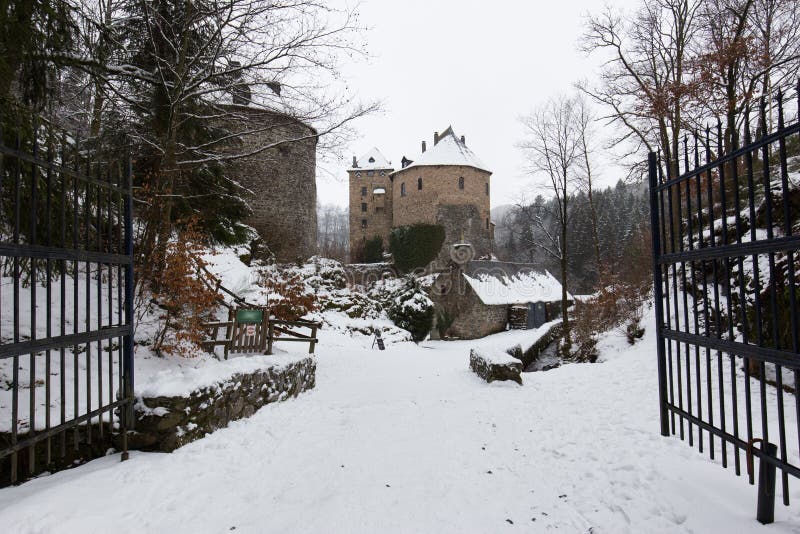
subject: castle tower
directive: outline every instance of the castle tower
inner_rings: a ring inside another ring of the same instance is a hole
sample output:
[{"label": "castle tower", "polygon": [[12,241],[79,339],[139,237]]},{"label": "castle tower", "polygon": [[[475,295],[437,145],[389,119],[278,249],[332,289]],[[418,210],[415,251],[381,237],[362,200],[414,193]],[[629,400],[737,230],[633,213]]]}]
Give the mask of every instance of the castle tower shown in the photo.
[{"label": "castle tower", "polygon": [[393,196],[390,175],[394,169],[391,164],[377,148],[373,148],[359,159],[353,158],[353,166],[348,170],[349,178],[349,209],[350,261],[355,263],[363,261],[363,248],[366,242],[379,236],[387,247],[389,233],[392,227],[393,211]]},{"label": "castle tower", "polygon": [[[244,196],[253,212],[243,221],[255,229],[268,248],[280,262],[292,262],[305,259],[317,253],[317,223],[316,162],[317,133],[313,128],[290,116],[276,111],[236,104],[227,106],[223,125],[233,132],[254,132],[247,135],[237,135],[230,144],[230,150],[239,153],[254,153],[250,156],[234,160],[229,167],[230,176],[248,191]],[[284,143],[266,150],[259,148],[284,141]]]},{"label": "castle tower", "polygon": [[403,159],[403,167],[391,174],[394,201],[392,227],[396,227],[418,223],[439,224],[445,228],[445,243],[438,259],[445,263],[449,257],[450,245],[458,243],[470,243],[477,257],[486,257],[493,252],[494,225],[491,221],[490,204],[490,182],[491,172],[467,146],[464,136],[458,137],[450,126],[441,134],[435,132],[432,146],[427,147],[423,140],[421,155],[415,160]]}]

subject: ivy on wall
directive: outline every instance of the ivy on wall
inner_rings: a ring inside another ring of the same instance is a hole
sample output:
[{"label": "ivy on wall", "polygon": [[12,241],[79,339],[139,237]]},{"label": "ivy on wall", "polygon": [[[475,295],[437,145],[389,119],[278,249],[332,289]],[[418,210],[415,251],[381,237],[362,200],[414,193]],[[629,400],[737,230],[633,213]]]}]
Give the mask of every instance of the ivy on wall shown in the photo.
[{"label": "ivy on wall", "polygon": [[445,241],[445,229],[442,225],[420,224],[414,224],[398,227],[392,230],[389,237],[389,247],[394,259],[395,266],[402,272],[409,272],[417,268],[425,267],[436,258]]}]

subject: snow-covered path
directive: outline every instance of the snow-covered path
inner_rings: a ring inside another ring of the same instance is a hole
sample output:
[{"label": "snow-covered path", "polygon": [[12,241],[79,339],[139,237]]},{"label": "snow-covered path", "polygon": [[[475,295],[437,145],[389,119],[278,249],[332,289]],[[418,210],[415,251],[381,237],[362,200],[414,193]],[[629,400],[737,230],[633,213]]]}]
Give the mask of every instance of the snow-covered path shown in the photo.
[{"label": "snow-covered path", "polygon": [[[756,490],[676,439],[664,439],[658,433],[655,362],[650,328],[643,342],[631,349],[617,340],[606,340],[603,364],[566,366],[549,372],[525,374],[523,388],[511,383],[486,385],[467,369],[470,342],[429,342],[424,348],[401,342],[384,352],[372,351],[341,335],[326,335],[319,350],[317,388],[295,400],[265,407],[253,416],[168,455],[136,453],[123,464],[117,454],[75,469],[0,491],[1,532],[189,532],[194,533],[373,532],[566,532],[591,533],[696,532],[766,532],[754,519]],[[768,529],[769,533],[800,532],[800,491],[794,491],[792,508],[776,507],[777,523]],[[508,333],[480,342],[506,348]]]}]

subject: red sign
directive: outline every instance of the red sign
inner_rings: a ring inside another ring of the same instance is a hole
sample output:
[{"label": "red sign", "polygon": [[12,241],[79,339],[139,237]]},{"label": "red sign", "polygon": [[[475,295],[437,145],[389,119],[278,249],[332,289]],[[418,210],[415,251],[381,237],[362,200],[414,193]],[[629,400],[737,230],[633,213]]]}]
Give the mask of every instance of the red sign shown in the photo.
[{"label": "red sign", "polygon": [[254,336],[256,333],[256,325],[252,324],[248,324],[246,327],[246,335],[249,336]]}]

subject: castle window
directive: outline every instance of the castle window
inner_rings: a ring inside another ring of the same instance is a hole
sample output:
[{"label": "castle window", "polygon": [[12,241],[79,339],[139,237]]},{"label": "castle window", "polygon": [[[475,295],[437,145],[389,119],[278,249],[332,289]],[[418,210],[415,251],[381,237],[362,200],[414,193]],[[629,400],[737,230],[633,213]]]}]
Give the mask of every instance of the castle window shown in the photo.
[{"label": "castle window", "polygon": [[422,190],[422,177],[418,178],[417,185],[418,190]]},{"label": "castle window", "polygon": [[363,197],[367,196],[367,187],[362,187],[361,190],[361,196]]},{"label": "castle window", "polygon": [[374,157],[370,157],[368,161],[371,163],[374,163],[375,161]]},{"label": "castle window", "polygon": [[490,225],[490,218],[487,218],[486,221],[486,229],[489,229]]},{"label": "castle window", "polygon": [[405,183],[401,183],[401,187],[400,191],[401,197],[405,197],[406,195],[406,188]]},{"label": "castle window", "polygon": [[485,185],[485,194],[488,195],[489,195],[490,187],[489,189],[489,185],[488,181]]},{"label": "castle window", "polygon": [[362,219],[361,222],[361,228],[367,228],[367,219]]},{"label": "castle window", "polygon": [[370,177],[374,175],[374,171],[371,170],[367,172],[367,176],[371,176]]},{"label": "castle window", "polygon": [[459,177],[458,182],[458,188],[462,191],[465,187],[464,177]]},{"label": "castle window", "polygon": [[386,175],[386,171],[380,171],[380,176],[384,176]]},{"label": "castle window", "polygon": [[367,212],[368,210],[367,204],[366,203],[362,203],[361,206],[361,211],[363,212]]}]

